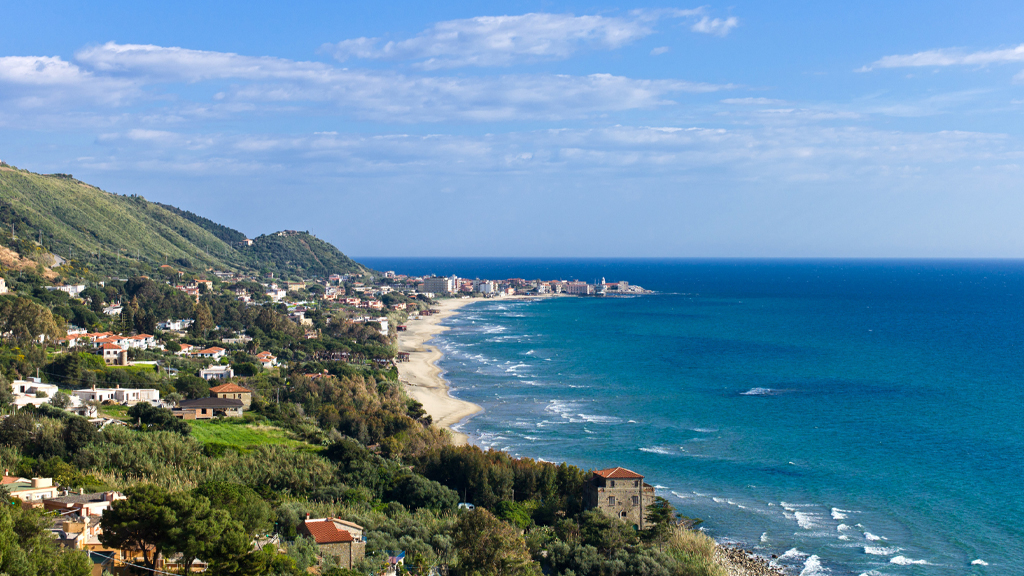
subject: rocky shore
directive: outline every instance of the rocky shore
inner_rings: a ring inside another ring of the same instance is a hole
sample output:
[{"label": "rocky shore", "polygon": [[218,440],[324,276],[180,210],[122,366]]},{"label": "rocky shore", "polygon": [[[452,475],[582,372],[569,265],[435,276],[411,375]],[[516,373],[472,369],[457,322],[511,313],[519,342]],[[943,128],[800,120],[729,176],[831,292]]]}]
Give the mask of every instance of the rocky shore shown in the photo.
[{"label": "rocky shore", "polygon": [[715,554],[715,560],[725,567],[729,576],[788,576],[781,568],[772,565],[765,559],[757,556],[750,552],[736,547],[729,547],[718,545]]}]

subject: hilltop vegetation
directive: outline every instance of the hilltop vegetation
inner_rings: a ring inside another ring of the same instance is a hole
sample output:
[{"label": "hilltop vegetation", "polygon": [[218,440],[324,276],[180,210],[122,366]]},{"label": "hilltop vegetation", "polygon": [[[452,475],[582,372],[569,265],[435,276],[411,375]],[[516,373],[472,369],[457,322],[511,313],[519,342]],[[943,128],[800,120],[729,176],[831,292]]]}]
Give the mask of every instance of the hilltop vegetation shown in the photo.
[{"label": "hilltop vegetation", "polygon": [[350,259],[333,246],[306,233],[260,236],[251,247],[239,245],[245,234],[196,214],[167,205],[148,201],[142,196],[112,194],[64,174],[41,175],[2,164],[0,168],[0,244],[39,264],[41,270],[54,269],[67,279],[147,274],[165,264],[187,271],[202,271],[210,268],[228,271],[273,272],[279,276],[327,275],[333,273],[365,272],[365,268]]}]

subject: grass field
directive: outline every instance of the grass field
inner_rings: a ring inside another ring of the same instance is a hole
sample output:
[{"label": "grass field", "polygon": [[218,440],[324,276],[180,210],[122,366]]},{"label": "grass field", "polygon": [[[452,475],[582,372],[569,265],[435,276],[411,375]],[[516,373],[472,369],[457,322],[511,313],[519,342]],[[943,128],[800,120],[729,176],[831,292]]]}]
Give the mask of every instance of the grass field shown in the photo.
[{"label": "grass field", "polygon": [[100,415],[115,419],[124,420],[128,420],[127,412],[129,408],[128,406],[118,405],[107,405],[103,406],[99,406]]},{"label": "grass field", "polygon": [[249,424],[242,422],[235,423],[227,420],[213,422],[209,421],[190,421],[193,437],[204,443],[216,443],[243,449],[264,445],[285,445],[297,448],[312,448],[308,444],[292,438],[290,433],[277,427],[264,424]]}]

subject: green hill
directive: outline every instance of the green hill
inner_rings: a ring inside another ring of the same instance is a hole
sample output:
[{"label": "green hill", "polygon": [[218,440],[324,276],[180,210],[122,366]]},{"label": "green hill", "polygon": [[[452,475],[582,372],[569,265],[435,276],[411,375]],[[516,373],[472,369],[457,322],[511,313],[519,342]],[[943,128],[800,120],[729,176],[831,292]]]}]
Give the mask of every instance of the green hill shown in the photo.
[{"label": "green hill", "polygon": [[252,266],[262,272],[273,272],[277,275],[289,275],[305,277],[323,277],[333,273],[363,272],[365,268],[353,261],[331,244],[317,238],[307,232],[284,231],[255,238],[251,247],[240,246],[239,250],[245,255]]},{"label": "green hill", "polygon": [[191,271],[214,269],[245,272],[268,271],[280,275],[311,277],[339,273],[362,272],[366,270],[331,245],[305,233],[260,236],[250,247],[239,245],[245,234],[203,217],[168,205],[151,202],[140,196],[125,196],[109,193],[64,174],[41,175],[0,164],[0,243],[24,255],[49,252],[71,262],[62,272],[71,276],[144,274],[164,264]]}]

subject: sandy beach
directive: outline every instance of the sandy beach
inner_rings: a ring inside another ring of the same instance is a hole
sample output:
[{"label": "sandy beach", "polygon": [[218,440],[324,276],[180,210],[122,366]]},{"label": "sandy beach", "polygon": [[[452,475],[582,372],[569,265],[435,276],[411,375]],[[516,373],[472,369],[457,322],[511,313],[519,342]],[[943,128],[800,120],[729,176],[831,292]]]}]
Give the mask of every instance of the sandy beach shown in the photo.
[{"label": "sandy beach", "polygon": [[453,444],[462,445],[467,444],[468,436],[450,429],[458,422],[482,410],[478,405],[451,397],[436,362],[443,356],[436,347],[424,343],[428,340],[449,328],[440,325],[441,321],[455,313],[460,308],[478,299],[444,299],[434,307],[441,312],[437,314],[408,320],[406,331],[398,333],[398,351],[410,353],[410,361],[398,363],[399,379],[405,386],[409,396],[420,402],[435,424],[451,431]]}]

